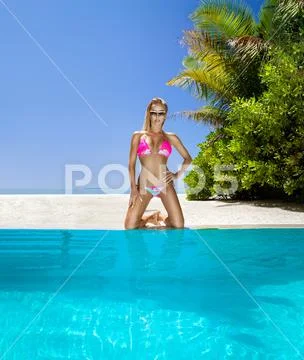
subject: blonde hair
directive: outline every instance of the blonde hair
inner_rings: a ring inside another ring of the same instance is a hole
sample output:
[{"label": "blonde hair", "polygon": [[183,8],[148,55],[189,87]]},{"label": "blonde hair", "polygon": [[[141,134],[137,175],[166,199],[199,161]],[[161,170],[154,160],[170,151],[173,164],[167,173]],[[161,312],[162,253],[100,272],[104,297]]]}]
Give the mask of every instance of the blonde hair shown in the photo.
[{"label": "blonde hair", "polygon": [[145,118],[142,130],[146,131],[150,131],[151,130],[150,111],[153,104],[160,104],[164,106],[166,114],[167,115],[168,110],[168,106],[165,100],[161,98],[157,97],[156,97],[152,99],[148,105],[145,112]]}]

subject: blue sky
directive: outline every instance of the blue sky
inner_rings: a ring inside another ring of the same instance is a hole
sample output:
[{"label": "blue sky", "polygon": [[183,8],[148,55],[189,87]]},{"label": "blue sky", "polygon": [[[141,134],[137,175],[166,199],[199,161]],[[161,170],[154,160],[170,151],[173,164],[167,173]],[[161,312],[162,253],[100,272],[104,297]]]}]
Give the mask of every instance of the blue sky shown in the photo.
[{"label": "blue sky", "polygon": [[[168,103],[170,112],[197,108],[205,104],[193,98],[188,91],[164,84],[182,69],[182,61],[188,50],[179,45],[183,30],[193,28],[189,16],[198,7],[199,1],[189,0],[168,0],[164,1],[130,0],[109,1],[97,0],[82,1],[76,0],[28,0],[24,2],[13,0],[3,0],[8,8],[0,3],[1,85],[1,129],[0,133],[1,153],[1,166],[0,189],[2,193],[59,191],[64,189],[65,164],[84,164],[92,171],[92,180],[86,187],[98,187],[97,174],[106,165],[113,163],[127,167],[131,134],[142,127],[145,109],[150,99],[156,96],[163,97]],[[176,132],[194,158],[198,151],[197,144],[203,141],[210,128],[185,119],[167,120],[164,130]],[[123,183],[122,175],[114,171],[107,176],[108,186],[119,187]],[[167,164],[170,170],[175,172],[182,159],[175,149]],[[257,16],[262,0],[246,1]]]}]

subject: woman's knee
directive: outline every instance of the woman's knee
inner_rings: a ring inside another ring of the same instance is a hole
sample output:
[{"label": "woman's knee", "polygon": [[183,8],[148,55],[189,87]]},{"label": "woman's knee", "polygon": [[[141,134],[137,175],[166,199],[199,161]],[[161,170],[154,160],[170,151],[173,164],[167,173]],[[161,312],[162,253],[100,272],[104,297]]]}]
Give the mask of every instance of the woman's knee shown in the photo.
[{"label": "woman's knee", "polygon": [[133,229],[137,229],[140,227],[137,225],[129,224],[125,224],[125,229],[128,230]]},{"label": "woman's knee", "polygon": [[175,223],[177,224],[172,224],[172,227],[175,228],[184,228],[184,223]]},{"label": "woman's knee", "polygon": [[184,228],[184,218],[179,218],[181,219],[176,219],[170,220],[170,225],[175,228]]},{"label": "woman's knee", "polygon": [[135,229],[139,228],[139,227],[140,223],[139,225],[138,221],[135,221],[130,219],[126,219],[124,223],[125,230],[126,229]]},{"label": "woman's knee", "polygon": [[139,225],[135,223],[129,222],[125,222],[124,227],[126,230],[131,229],[135,229],[139,228]]}]

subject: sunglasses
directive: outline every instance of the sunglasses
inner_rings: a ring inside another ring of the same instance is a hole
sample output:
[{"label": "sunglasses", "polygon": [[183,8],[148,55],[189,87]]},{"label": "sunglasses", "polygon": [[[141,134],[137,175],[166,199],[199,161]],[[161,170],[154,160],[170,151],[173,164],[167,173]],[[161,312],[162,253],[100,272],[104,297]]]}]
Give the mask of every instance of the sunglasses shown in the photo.
[{"label": "sunglasses", "polygon": [[150,111],[150,113],[153,117],[153,114],[155,116],[159,115],[160,116],[164,116],[167,114],[164,112],[160,112]]}]

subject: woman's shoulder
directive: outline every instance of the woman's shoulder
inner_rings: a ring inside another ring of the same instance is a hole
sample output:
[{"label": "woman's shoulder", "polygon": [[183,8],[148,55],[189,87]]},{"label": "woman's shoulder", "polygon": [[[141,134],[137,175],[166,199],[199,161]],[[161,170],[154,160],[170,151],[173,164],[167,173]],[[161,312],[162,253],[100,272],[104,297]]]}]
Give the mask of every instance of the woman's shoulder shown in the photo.
[{"label": "woman's shoulder", "polygon": [[163,131],[165,135],[172,136],[177,135],[175,133],[171,132],[167,132]]},{"label": "woman's shoulder", "polygon": [[176,146],[179,142],[180,144],[180,139],[176,133],[172,132],[164,132],[165,136],[169,141],[172,145]]},{"label": "woman's shoulder", "polygon": [[171,139],[176,137],[176,134],[172,132],[167,132],[163,131],[164,135],[168,138]]},{"label": "woman's shoulder", "polygon": [[133,132],[131,141],[136,145],[138,144],[142,136],[142,135],[146,133],[146,131],[138,130],[140,131],[135,131]]},{"label": "woman's shoulder", "polygon": [[138,131],[134,131],[133,134],[143,134],[148,132],[144,130],[140,130]]},{"label": "woman's shoulder", "polygon": [[137,137],[142,135],[148,132],[141,130],[138,131],[134,131],[132,135],[133,137]]},{"label": "woman's shoulder", "polygon": [[[132,135],[134,137],[140,137],[141,135],[145,135],[149,133],[148,131],[144,130],[140,130],[138,131],[134,131]],[[176,134],[172,132],[163,131],[163,133],[165,136],[169,138],[176,137]]]}]

